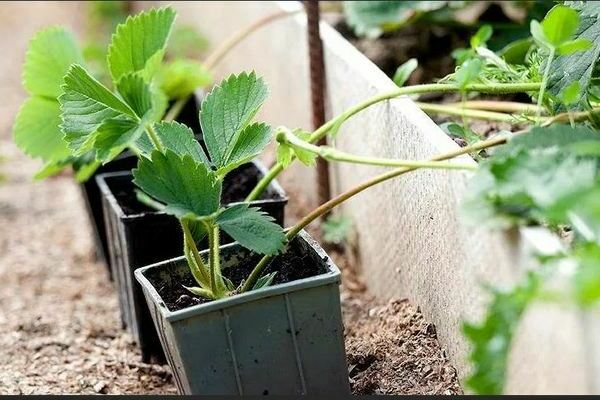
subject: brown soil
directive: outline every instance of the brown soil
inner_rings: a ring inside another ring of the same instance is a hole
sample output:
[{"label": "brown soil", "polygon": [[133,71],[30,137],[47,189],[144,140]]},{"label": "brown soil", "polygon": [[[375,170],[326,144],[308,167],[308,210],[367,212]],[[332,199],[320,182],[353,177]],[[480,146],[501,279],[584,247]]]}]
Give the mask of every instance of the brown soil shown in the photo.
[{"label": "brown soil", "polygon": [[[262,276],[275,272],[273,284],[285,283],[321,274],[326,272],[322,262],[316,255],[308,254],[302,254],[301,249],[296,241],[292,241],[288,251],[274,258],[264,269]],[[170,265],[171,275],[177,278],[168,281],[163,278],[164,270],[158,270],[150,271],[145,275],[157,290],[162,299],[170,310],[175,311],[191,306],[208,302],[207,299],[192,294],[182,286],[191,287],[198,285],[187,268],[183,272],[174,265]],[[234,268],[223,268],[223,275],[230,280],[237,287],[248,277],[260,259],[260,255],[254,254],[249,251],[242,250],[244,253],[235,253],[234,258],[240,260]],[[231,255],[223,254],[223,265],[227,265]]]}]

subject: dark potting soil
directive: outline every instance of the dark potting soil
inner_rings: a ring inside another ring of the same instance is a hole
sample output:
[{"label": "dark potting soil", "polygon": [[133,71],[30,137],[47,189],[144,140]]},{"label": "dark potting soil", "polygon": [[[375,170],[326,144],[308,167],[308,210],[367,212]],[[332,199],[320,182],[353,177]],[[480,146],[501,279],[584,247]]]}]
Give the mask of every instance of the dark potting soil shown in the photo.
[{"label": "dark potting soil", "polygon": [[[148,271],[145,276],[157,290],[169,310],[174,311],[209,302],[210,300],[197,296],[188,291],[184,286],[190,287],[198,286],[186,265],[185,268],[174,266],[168,269],[169,279],[165,279],[165,269],[161,268]],[[286,252],[274,258],[263,271],[263,276],[276,271],[273,284],[285,283],[326,273],[326,268],[323,261],[312,252],[308,253],[298,241],[294,240],[290,243]],[[223,275],[229,279],[238,287],[243,280],[247,278],[262,256],[258,254],[251,253],[245,250],[240,250],[245,253],[222,254],[222,264],[226,265],[231,258],[237,259],[237,265],[223,269]]]},{"label": "dark potting soil", "polygon": [[[226,204],[243,201],[256,185],[259,178],[258,169],[253,164],[249,163],[241,166],[229,173],[224,180],[223,189],[221,199],[222,204]],[[138,201],[135,192],[136,187],[130,179],[119,179],[110,182],[109,187],[123,211],[127,215],[132,215],[156,211]],[[260,200],[273,199],[277,199],[279,195],[275,192],[267,189],[260,198]]]}]

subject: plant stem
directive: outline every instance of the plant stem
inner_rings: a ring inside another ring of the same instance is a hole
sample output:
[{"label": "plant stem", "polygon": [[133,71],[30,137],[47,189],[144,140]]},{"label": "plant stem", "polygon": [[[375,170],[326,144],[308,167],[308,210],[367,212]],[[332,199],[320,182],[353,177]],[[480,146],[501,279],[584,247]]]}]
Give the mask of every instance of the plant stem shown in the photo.
[{"label": "plant stem", "polygon": [[161,211],[167,206],[162,203],[158,201],[155,200],[148,195],[142,191],[138,189],[135,189],[136,199],[141,203],[145,205],[158,211]]},{"label": "plant stem", "polygon": [[173,121],[177,118],[183,109],[186,104],[192,96],[191,95],[176,100],[169,110],[163,119],[163,120],[168,122]]},{"label": "plant stem", "polygon": [[434,104],[418,102],[414,103],[422,110],[427,113],[452,115],[453,116],[458,116],[484,120],[513,123],[518,122],[516,116],[503,113],[472,109],[443,104]]},{"label": "plant stem", "polygon": [[464,107],[470,109],[491,111],[512,113],[531,114],[535,114],[538,108],[535,104],[531,104],[525,103],[504,101],[484,100],[471,100],[473,101],[468,101],[456,103],[445,103],[446,106],[460,106],[464,104]]},{"label": "plant stem", "polygon": [[[184,234],[184,253],[187,246],[192,256],[195,263],[190,265],[191,270],[196,280],[201,286],[210,284],[210,278],[207,273],[205,265],[200,255],[188,225],[186,221],[182,220],[180,221]],[[197,269],[193,268],[197,265]]]},{"label": "plant stem", "polygon": [[[324,124],[312,133],[308,141],[312,144],[324,137],[333,128],[338,127],[346,120],[363,110],[376,103],[404,95],[426,93],[448,93],[460,91],[461,89],[458,85],[438,83],[439,84],[429,84],[401,87],[389,92],[376,95],[348,109]],[[461,90],[493,94],[503,94],[523,92],[529,92],[539,90],[541,84],[537,83],[508,83],[504,84],[486,85],[488,84],[470,84]],[[247,197],[245,201],[252,201],[257,199],[261,195],[271,182],[284,168],[282,164],[277,162],[265,175]]]},{"label": "plant stem", "polygon": [[[320,216],[329,212],[335,207],[359,193],[375,185],[403,174],[419,169],[418,167],[401,167],[374,177],[363,183],[341,194],[318,207],[304,217],[295,225],[287,231],[286,238],[290,241],[304,228]],[[503,135],[494,138],[479,142],[469,146],[433,157],[430,161],[436,161],[447,160],[461,155],[479,151],[491,147],[506,143],[508,139],[508,135]],[[265,255],[255,267],[241,289],[241,293],[252,289],[256,281],[264,268],[269,262],[273,256],[269,255]]]},{"label": "plant stem", "polygon": [[329,146],[317,146],[302,140],[289,131],[282,130],[278,132],[276,139],[279,143],[287,144],[291,146],[305,150],[328,160],[375,166],[400,167],[431,168],[434,169],[451,169],[474,170],[478,168],[475,165],[469,164],[464,164],[436,161],[420,161],[410,160],[390,159],[359,156],[343,152]]},{"label": "plant stem", "polygon": [[263,26],[268,24],[273,21],[289,16],[297,14],[304,11],[303,9],[298,9],[300,10],[290,12],[288,11],[278,11],[261,18],[233,34],[229,39],[224,42],[211,53],[204,61],[204,65],[208,70],[212,70],[224,57],[230,50],[252,33]]},{"label": "plant stem", "polygon": [[551,63],[553,59],[555,54],[555,49],[550,47],[550,53],[548,57],[538,95],[537,106],[536,118],[538,126],[541,122],[540,119],[542,106],[548,79],[550,71]]},{"label": "plant stem", "polygon": [[161,152],[164,152],[164,148],[161,142],[152,125],[148,124],[147,126],[146,124],[146,129],[147,133],[153,144],[156,149]]},{"label": "plant stem", "polygon": [[215,298],[221,298],[223,287],[222,282],[220,264],[220,253],[219,249],[220,243],[219,236],[219,225],[212,223],[207,225],[209,245],[209,260],[210,284]]}]

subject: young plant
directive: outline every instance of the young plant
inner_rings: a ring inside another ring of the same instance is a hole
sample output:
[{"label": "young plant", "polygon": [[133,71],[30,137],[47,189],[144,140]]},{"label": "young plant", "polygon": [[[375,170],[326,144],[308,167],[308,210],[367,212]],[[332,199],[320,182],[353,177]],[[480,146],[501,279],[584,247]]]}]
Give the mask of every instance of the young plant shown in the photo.
[{"label": "young plant", "polygon": [[[157,146],[161,146],[150,130],[151,124],[162,119],[168,100],[189,95],[198,85],[208,83],[206,72],[201,69],[164,67],[162,61],[176,13],[169,7],[137,14],[118,26],[108,48],[107,62],[114,92],[94,78],[86,68],[82,55],[72,35],[62,28],[52,28],[41,31],[30,42],[23,73],[24,85],[31,96],[23,105],[16,118],[14,128],[15,143],[28,155],[41,158],[47,165],[35,177],[44,178],[72,164],[77,171],[77,180],[86,181],[101,164],[110,161],[127,148],[139,155],[149,139]],[[144,139],[144,132],[150,136]]]},{"label": "young plant", "polygon": [[[148,158],[142,158],[137,169],[133,170],[135,184],[154,199],[166,204],[164,211],[177,217],[181,223],[184,239],[184,254],[198,286],[188,288],[192,293],[210,299],[217,299],[237,293],[239,289],[223,276],[220,267],[220,231],[224,231],[243,246],[260,254],[275,254],[282,249],[286,239],[282,229],[266,214],[245,204],[239,204],[224,208],[220,202],[223,180],[230,171],[254,158],[267,146],[271,137],[271,128],[265,123],[251,122],[267,96],[267,89],[263,81],[253,73],[233,75],[214,88],[202,103],[200,118],[208,155],[194,139],[193,132],[182,124],[173,123],[155,124],[155,131],[160,133],[160,138],[171,138],[171,142],[162,149],[153,150]],[[209,259],[204,261],[195,244],[204,237],[208,237],[209,249]],[[252,287],[257,288],[267,285],[273,280],[272,274]]]}]

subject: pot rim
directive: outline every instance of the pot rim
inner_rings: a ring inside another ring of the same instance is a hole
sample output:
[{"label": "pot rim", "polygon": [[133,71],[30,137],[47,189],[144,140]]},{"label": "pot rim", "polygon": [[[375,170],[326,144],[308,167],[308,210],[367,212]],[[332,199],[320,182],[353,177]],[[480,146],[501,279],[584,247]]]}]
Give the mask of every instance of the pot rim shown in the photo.
[{"label": "pot rim", "polygon": [[[185,256],[178,257],[136,269],[134,273],[137,280],[160,311],[164,319],[170,322],[178,321],[215,311],[225,309],[239,304],[310,288],[332,284],[341,284],[341,274],[339,269],[325,251],[306,231],[302,230],[296,238],[305,241],[326,266],[327,272],[314,276],[271,286],[206,303],[196,305],[175,311],[169,310],[156,289],[146,277],[145,274],[148,270],[158,268],[166,264],[185,261]],[[222,249],[240,245],[234,242],[220,247]],[[207,254],[209,250],[202,250],[200,254]]]},{"label": "pot rim", "polygon": [[[168,215],[165,211],[148,211],[132,214],[126,214],[121,207],[106,181],[108,179],[117,177],[132,176],[132,171],[117,171],[99,174],[95,177],[96,183],[99,188],[102,195],[106,197],[109,203],[120,219],[136,219],[151,216],[159,216]],[[275,203],[281,203],[284,205],[288,203],[289,198],[284,190],[280,185],[277,180],[270,181],[269,188],[279,197],[274,199],[253,200],[248,204],[256,206]],[[267,172],[266,166],[256,159],[247,163],[254,165],[263,177]],[[237,205],[245,202],[241,201],[237,202],[228,203],[227,206]]]}]

